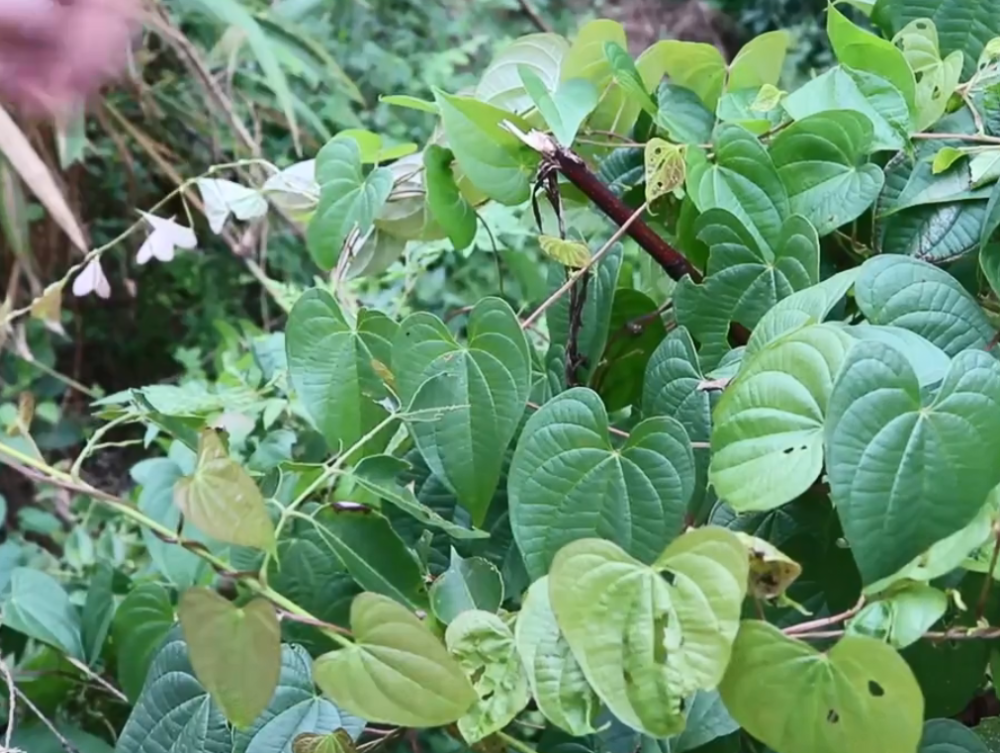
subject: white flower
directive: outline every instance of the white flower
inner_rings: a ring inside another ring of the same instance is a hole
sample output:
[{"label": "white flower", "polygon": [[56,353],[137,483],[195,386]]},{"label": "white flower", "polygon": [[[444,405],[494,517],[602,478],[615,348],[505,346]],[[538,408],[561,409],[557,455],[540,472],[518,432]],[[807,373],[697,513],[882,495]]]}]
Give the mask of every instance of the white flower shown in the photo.
[{"label": "white flower", "polygon": [[110,285],[102,269],[99,258],[94,257],[78,275],[74,281],[72,291],[76,297],[83,297],[94,291],[100,297],[106,299],[110,297],[111,290]]},{"label": "white flower", "polygon": [[175,248],[194,249],[197,244],[197,239],[192,229],[174,222],[174,218],[164,219],[144,212],[139,212],[153,229],[141,247],[135,260],[141,265],[146,264],[150,259],[155,258],[162,262],[168,262],[174,260]]},{"label": "white flower", "polygon": [[204,202],[206,216],[213,232],[217,235],[221,233],[230,214],[242,221],[249,221],[266,215],[268,208],[267,202],[259,191],[228,180],[202,178],[196,180]]}]

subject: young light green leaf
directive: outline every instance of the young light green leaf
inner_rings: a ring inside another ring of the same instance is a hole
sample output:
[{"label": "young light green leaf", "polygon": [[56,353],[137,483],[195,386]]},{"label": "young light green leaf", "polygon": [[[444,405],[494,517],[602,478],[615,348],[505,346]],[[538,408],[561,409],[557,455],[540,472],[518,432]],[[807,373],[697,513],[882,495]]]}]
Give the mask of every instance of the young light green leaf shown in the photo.
[{"label": "young light green leaf", "polygon": [[298,737],[303,734],[326,735],[339,731],[351,739],[358,739],[365,726],[365,722],[340,710],[330,701],[317,694],[312,675],[312,658],[301,646],[284,644],[281,650],[281,672],[276,690],[266,710],[245,730],[234,729],[232,753],[266,753],[270,751],[288,751]]},{"label": "young light green leaf", "polygon": [[59,582],[45,572],[27,567],[16,567],[11,573],[4,598],[0,606],[0,616],[5,627],[54,647],[79,660],[86,660],[82,639],[80,614]]},{"label": "young light green leaf", "polygon": [[939,48],[938,34],[932,19],[919,19],[910,23],[893,37],[892,44],[902,50],[903,55],[915,77],[915,114],[914,129],[921,132],[936,123],[946,112],[949,100],[961,80],[964,57],[962,50],[957,50],[942,60]]},{"label": "young light green leaf", "polygon": [[819,475],[823,466],[823,433],[828,401],[837,375],[853,340],[842,328],[827,324],[818,324],[795,330],[774,341],[745,362],[735,380],[729,384],[715,410],[709,479],[719,496],[738,511],[769,510],[791,501],[806,491]]},{"label": "young light green leaf", "polygon": [[133,703],[137,702],[150,665],[176,620],[169,593],[157,583],[144,583],[131,591],[120,604],[115,614],[112,629],[113,639],[118,658],[117,665],[118,678],[122,689]]},{"label": "young light green leaf", "polygon": [[455,621],[461,613],[473,610],[496,613],[504,600],[504,585],[500,572],[488,561],[480,557],[463,558],[452,548],[449,568],[436,579],[429,590],[430,605],[435,616],[446,625]]},{"label": "young light green leaf", "polygon": [[253,479],[237,461],[231,458],[219,435],[214,430],[204,430],[200,436],[197,464],[193,475],[182,478],[174,484],[174,502],[181,511],[198,529],[218,541],[272,551],[275,544],[273,524],[268,514],[262,494]]},{"label": "young light green leaf", "polygon": [[914,74],[902,52],[896,45],[856,26],[833,5],[827,9],[827,30],[833,50],[839,62],[854,69],[869,72],[885,79],[903,95],[912,115],[916,115],[915,93],[916,87]]},{"label": "young light green leaf", "polygon": [[531,689],[539,710],[549,721],[574,736],[579,737],[594,733],[600,701],[589,685],[566,640],[561,634],[550,601],[548,576],[533,582],[525,597],[515,627],[516,645],[527,674]]},{"label": "young light green leaf", "polygon": [[524,708],[530,700],[528,679],[516,649],[514,637],[508,625],[498,616],[489,612],[473,610],[461,613],[448,627],[445,637],[448,650],[472,681],[479,700],[458,722],[458,728],[467,743],[474,744],[507,726]]},{"label": "young light green leaf", "polygon": [[747,585],[748,565],[745,551],[734,534],[719,528],[703,528],[688,533],[671,543],[651,567],[640,563],[609,541],[581,539],[563,548],[556,557],[549,575],[549,594],[557,622],[591,687],[618,718],[635,729],[660,737],[679,733],[684,727],[683,700],[696,690],[713,688],[722,678],[739,625],[739,616]]},{"label": "young light green leaf", "polygon": [[940,149],[935,156],[932,163],[932,172],[936,175],[945,172],[949,169],[961,158],[968,156],[968,152],[963,149],[947,146]]},{"label": "young light green leaf", "polygon": [[[851,635],[842,639],[827,653],[818,652],[805,643],[785,636],[776,626],[750,619],[741,626],[720,691],[726,707],[743,729],[771,748],[781,751],[807,750],[816,753],[913,753],[920,739],[924,707],[923,696],[910,668],[894,649],[872,638]],[[769,688],[768,703],[761,703],[761,687]],[[796,718],[796,724],[787,724],[789,718]]]},{"label": "young light green leaf", "polygon": [[197,182],[205,207],[206,216],[213,232],[217,234],[221,233],[230,214],[242,221],[249,221],[267,215],[268,204],[261,192],[228,180],[199,178]]},{"label": "young light green leaf", "polygon": [[503,128],[502,123],[507,120],[526,133],[531,127],[522,119],[510,112],[471,98],[452,95],[434,90],[448,144],[461,170],[482,193],[502,204],[515,205],[527,200],[530,192],[530,183],[539,159],[538,153],[528,148],[513,134]]},{"label": "young light green leaf", "polygon": [[680,534],[688,501],[694,488],[694,461],[687,433],[676,420],[664,417],[649,418],[634,427],[627,442],[616,449],[608,433],[608,416],[598,395],[587,388],[573,388],[549,401],[529,419],[521,435],[509,471],[508,486],[511,526],[529,574],[535,579],[545,574],[558,551],[570,542],[589,536],[607,538],[644,563],[653,561],[661,551],[664,543]]},{"label": "young light green leaf", "polygon": [[379,97],[379,101],[391,105],[438,115],[439,109],[436,103],[424,100],[408,95],[384,95]]},{"label": "young light green leaf", "polygon": [[829,400],[825,438],[828,476],[833,499],[864,582],[868,584],[895,573],[935,543],[965,527],[979,513],[990,491],[1000,483],[1000,468],[993,460],[1000,452],[1000,439],[992,428],[1000,418],[1000,363],[983,351],[965,351],[957,355],[936,394],[925,395],[910,363],[900,351],[882,342],[868,341],[855,344],[845,361]]},{"label": "young light green leaf", "polygon": [[518,71],[525,89],[558,142],[567,148],[571,146],[582,124],[598,104],[598,93],[593,83],[585,79],[569,79],[560,83],[553,93],[535,72],[527,65],[519,65]]},{"label": "young light green leaf", "polygon": [[444,228],[456,251],[465,249],[474,242],[477,226],[477,217],[474,209],[461,193],[456,183],[451,164],[453,159],[452,151],[434,144],[426,146],[423,158],[427,205],[434,219]]},{"label": "young light green leaf", "polygon": [[[179,630],[173,631],[164,646],[157,652],[139,697],[119,738],[115,749],[117,753],[143,753],[151,749],[164,750],[177,749],[180,740],[193,751],[204,753],[232,753],[232,734],[224,716],[192,669],[187,646]],[[172,713],[164,713],[164,709],[172,709]]]},{"label": "young light green leaf", "polygon": [[985,348],[994,335],[994,329],[976,301],[952,275],[925,261],[904,256],[880,255],[866,261],[862,266],[855,285],[854,295],[860,310],[871,324],[893,325],[912,331],[936,345],[951,357],[971,348]]},{"label": "young light green leaf", "polygon": [[307,245],[314,260],[324,271],[335,267],[345,244],[353,233],[366,234],[389,196],[393,185],[393,173],[388,168],[380,167],[365,175],[362,166],[360,145],[354,139],[345,138],[330,140],[317,155],[315,176],[320,188],[319,202],[315,213],[310,221],[307,233]]},{"label": "young light green leaf", "polygon": [[642,109],[652,116],[656,116],[657,108],[647,90],[634,61],[627,51],[615,41],[606,41],[604,45],[604,54],[610,64],[612,79],[618,86],[626,97],[638,103]]},{"label": "young light green leaf", "polygon": [[[399,325],[377,311],[361,310],[353,324],[345,317],[333,296],[325,290],[317,288],[305,292],[296,302],[288,318],[285,339],[290,381],[312,421],[334,451],[347,451],[389,415],[380,401],[389,395],[377,366],[391,364],[391,342]],[[381,441],[388,441],[388,433]]]},{"label": "young light green leaf", "polygon": [[580,241],[565,240],[553,236],[539,235],[538,240],[539,245],[545,255],[563,266],[573,269],[579,269],[585,267],[591,259],[590,249],[586,244]]},{"label": "young light green leaf", "polygon": [[791,39],[787,31],[780,30],[763,33],[755,37],[742,47],[731,62],[726,86],[727,90],[734,91],[745,89],[755,89],[765,86],[775,87],[779,80]]},{"label": "young light green leaf", "polygon": [[819,277],[819,240],[815,228],[803,217],[794,214],[785,221],[772,250],[761,246],[735,215],[723,209],[710,209],[698,217],[695,226],[696,237],[711,248],[705,282],[695,285],[688,276],[680,281],[674,295],[677,322],[688,328],[701,343],[700,359],[704,368],[713,369],[729,350],[728,335],[731,322],[735,321],[748,328],[754,328],[763,316],[781,300],[816,283]]},{"label": "young light green leaf", "polygon": [[945,613],[949,603],[948,597],[943,591],[921,583],[912,583],[893,590],[881,598],[866,605],[847,625],[848,634],[865,635],[884,640],[898,650],[917,642]]},{"label": "young light green leaf", "polygon": [[210,589],[198,587],[186,590],[181,596],[178,612],[194,672],[231,723],[241,729],[249,726],[268,705],[277,686],[281,669],[281,641],[280,626],[273,605],[261,598],[256,598],[241,608]]},{"label": "young light green leaf", "polygon": [[348,712],[371,722],[418,728],[440,726],[458,721],[480,698],[460,666],[424,624],[408,610],[386,597],[364,592],[356,597],[351,607],[351,628],[356,642],[352,645],[323,655],[315,660],[313,670],[315,681],[324,692]]},{"label": "young light green leaf", "polygon": [[468,321],[468,345],[461,346],[441,320],[425,312],[412,315],[402,322],[394,340],[392,362],[401,401],[415,409],[447,408],[435,421],[412,421],[408,424],[415,443],[434,474],[454,491],[461,505],[471,512],[474,525],[481,525],[500,479],[504,452],[515,433],[530,392],[530,349],[519,322],[509,305],[498,298],[484,298],[473,308]]},{"label": "young light green leaf", "polygon": [[658,42],[649,50],[663,61],[666,73],[674,84],[692,91],[699,97],[709,111],[714,112],[724,87],[728,68],[725,59],[715,46],[708,43],[668,40]]},{"label": "young light green leaf", "polygon": [[874,131],[870,120],[860,113],[843,110],[812,115],[794,123],[776,136],[770,145],[770,155],[788,192],[791,212],[802,215],[812,223],[821,237],[858,217],[872,205],[882,189],[884,182],[883,172],[878,166],[866,162],[868,154],[872,151]]},{"label": "young light green leaf", "polygon": [[526,69],[539,81],[543,89],[548,92],[555,91],[559,82],[561,65],[571,46],[562,35],[551,33],[539,33],[525,35],[502,47],[481,76],[475,90],[475,99],[519,115],[526,115],[538,102],[522,75],[522,70]]},{"label": "young light green leaf", "polygon": [[405,512],[424,525],[440,529],[452,537],[458,539],[477,539],[490,537],[488,532],[473,528],[464,527],[443,517],[432,508],[420,502],[415,493],[412,484],[405,486],[401,485],[398,480],[401,475],[411,470],[410,464],[399,458],[388,455],[377,455],[364,458],[350,473],[350,478],[360,486]]}]

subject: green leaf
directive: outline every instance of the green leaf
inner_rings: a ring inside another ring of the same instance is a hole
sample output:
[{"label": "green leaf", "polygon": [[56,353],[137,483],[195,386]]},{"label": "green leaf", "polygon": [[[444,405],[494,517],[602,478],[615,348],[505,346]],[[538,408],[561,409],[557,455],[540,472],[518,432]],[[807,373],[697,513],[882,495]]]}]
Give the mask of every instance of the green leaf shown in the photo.
[{"label": "green leaf", "polygon": [[552,93],[544,82],[528,67],[523,65],[518,67],[520,76],[526,90],[551,131],[559,143],[566,147],[570,147],[575,139],[580,127],[598,104],[598,91],[590,81],[583,79],[568,79],[559,84]]},{"label": "green leaf", "polygon": [[960,722],[950,719],[931,719],[924,724],[918,753],[991,753],[990,749],[976,733]]},{"label": "green leaf", "polygon": [[921,132],[936,123],[945,113],[950,99],[961,80],[964,57],[962,51],[956,51],[943,60],[940,55],[938,35],[934,24],[924,18],[910,23],[893,37],[892,43],[901,50],[916,79],[914,129]]},{"label": "green leaf", "polygon": [[735,722],[722,702],[720,694],[715,690],[700,691],[693,697],[687,711],[686,724],[683,732],[669,741],[669,753],[687,753],[691,751],[703,751],[703,747],[720,738],[731,734],[739,729],[739,725]]},{"label": "green leaf", "polygon": [[145,582],[129,592],[116,611],[112,628],[113,638],[117,653],[117,671],[119,681],[124,692],[134,704],[138,699],[149,668],[156,654],[175,622],[174,612],[169,593],[159,584]]},{"label": "green leaf", "polygon": [[955,147],[943,147],[937,152],[932,163],[932,172],[936,175],[946,171],[955,164],[958,160],[968,156],[967,152]]},{"label": "green leaf", "polygon": [[474,209],[462,195],[455,181],[451,166],[453,158],[452,152],[432,143],[425,148],[423,162],[425,170],[424,178],[427,204],[434,219],[444,228],[456,251],[467,248],[474,241],[477,227],[477,217]]},{"label": "green leaf", "polygon": [[399,458],[388,455],[378,455],[365,458],[350,472],[350,479],[373,494],[393,505],[426,526],[440,529],[452,537],[458,539],[475,539],[488,538],[489,534],[485,531],[461,526],[443,517],[430,507],[422,503],[416,496],[412,484],[403,486],[396,480],[403,474],[411,469],[410,464]]},{"label": "green leaf", "polygon": [[[380,312],[361,309],[355,323],[349,322],[330,293],[319,288],[305,291],[289,313],[285,339],[290,381],[306,411],[333,451],[342,452],[351,448],[389,415],[379,401],[389,396],[379,372],[380,367],[391,363],[391,342],[399,326]],[[368,445],[367,449],[375,449],[389,439],[388,431],[386,436]]]},{"label": "green leaf", "polygon": [[694,92],[709,111],[715,112],[718,101],[722,93],[727,73],[727,64],[719,50],[713,45],[707,43],[667,40],[658,42],[651,49],[664,63],[665,72],[673,83]]},{"label": "green leaf", "polygon": [[513,205],[520,204],[529,197],[531,183],[539,158],[538,154],[524,145],[517,137],[502,127],[503,121],[508,121],[526,133],[531,127],[522,119],[510,112],[471,98],[451,95],[435,89],[435,97],[440,110],[445,135],[459,167],[475,187],[487,196],[502,204]]},{"label": "green leaf", "polygon": [[273,753],[288,750],[299,735],[307,733],[323,735],[341,730],[355,740],[365,727],[364,721],[341,711],[330,701],[316,694],[312,676],[312,659],[302,647],[285,644],[281,650],[281,671],[276,690],[266,710],[245,730],[234,730],[232,753]]},{"label": "green leaf", "polygon": [[701,344],[701,362],[705,368],[714,368],[729,350],[728,336],[730,323],[734,321],[752,329],[777,302],[816,283],[819,277],[819,240],[813,225],[801,216],[793,215],[785,221],[772,249],[761,247],[736,216],[723,209],[710,209],[700,215],[695,224],[698,239],[711,248],[705,282],[695,285],[688,276],[680,281],[674,294],[677,322],[686,326]]},{"label": "green leaf", "polygon": [[934,343],[951,357],[967,349],[984,348],[992,339],[994,330],[977,302],[953,276],[929,263],[901,256],[877,256],[865,262],[855,284],[854,295],[859,308],[871,324],[895,325],[911,331]]},{"label": "green leaf", "polygon": [[343,730],[338,730],[324,735],[310,733],[301,734],[295,738],[292,748],[293,753],[356,753],[357,749],[351,737]]},{"label": "green leaf", "polygon": [[836,325],[819,324],[795,330],[769,344],[745,362],[735,380],[728,385],[715,410],[709,479],[719,496],[738,511],[768,510],[791,501],[806,491],[818,477],[823,467],[823,432],[828,403],[837,373],[852,343],[850,335]]},{"label": "green leaf", "polygon": [[261,598],[256,598],[241,608],[209,588],[187,589],[181,596],[178,613],[188,647],[190,661],[198,678],[229,720],[238,728],[247,728],[268,705],[277,685],[281,668],[281,640],[279,623],[273,605]]},{"label": "green leaf", "polygon": [[347,571],[362,588],[388,597],[414,610],[427,608],[429,602],[417,562],[386,518],[366,508],[350,508],[330,508],[314,516],[316,523],[315,530],[321,540],[340,560]]},{"label": "green leaf", "polygon": [[39,570],[26,567],[16,567],[11,574],[4,598],[0,606],[0,618],[5,627],[52,646],[77,659],[85,660],[85,653],[82,641],[80,614],[61,585],[51,576]]},{"label": "green leaf", "polygon": [[589,263],[591,256],[589,247],[584,242],[567,240],[545,235],[538,235],[538,242],[541,249],[546,256],[564,266],[575,269],[583,268]]},{"label": "green leaf", "polygon": [[921,639],[928,630],[943,617],[948,607],[948,596],[942,591],[924,584],[914,583],[905,585],[900,589],[891,591],[882,598],[867,605],[848,623],[848,634],[867,635],[887,642],[899,650]]},{"label": "green leaf", "polygon": [[969,79],[976,71],[976,62],[992,38],[1000,35],[1000,9],[990,0],[920,0],[877,0],[871,18],[890,34],[897,32],[913,21],[927,19],[935,25],[939,35],[942,51],[947,54],[957,51],[963,52],[965,56],[962,76]]},{"label": "green leaf", "polygon": [[995,293],[1000,286],[999,278],[995,273],[991,276],[988,272],[996,269],[995,262],[989,261],[996,256],[996,251],[988,251],[990,240],[1000,226],[1000,183],[994,185],[986,208],[979,239],[980,263]]},{"label": "green leaf", "polygon": [[657,108],[649,94],[634,61],[626,50],[615,41],[606,41],[604,45],[604,54],[610,64],[612,79],[618,86],[626,97],[638,103],[643,110],[651,116],[656,116]]},{"label": "green leaf", "polygon": [[670,83],[663,83],[658,90],[657,98],[658,110],[655,121],[658,127],[664,130],[672,141],[687,144],[702,144],[710,141],[716,118],[714,113],[706,107],[694,92],[689,89]]},{"label": "green leaf", "polygon": [[541,713],[552,723],[576,737],[594,734],[600,702],[589,685],[565,638],[561,634],[550,601],[548,576],[535,580],[525,596],[515,627],[515,638],[519,654],[527,674],[532,694]]},{"label": "green leaf", "polygon": [[831,110],[848,110],[863,114],[873,123],[873,151],[900,150],[908,143],[910,128],[910,115],[907,101],[902,93],[886,79],[874,74],[844,66],[837,66],[818,76],[790,94],[783,102],[784,108],[793,119],[798,120]]},{"label": "green leaf", "polygon": [[363,172],[360,147],[353,138],[330,140],[317,155],[315,175],[320,187],[320,199],[315,213],[309,223],[307,235],[307,245],[314,262],[324,270],[330,270],[336,266],[342,250],[353,233],[366,234],[389,197],[393,184],[393,173],[389,168],[378,167],[366,176]]},{"label": "green leaf", "polygon": [[1000,451],[1000,440],[992,428],[1000,418],[1000,364],[986,352],[968,350],[957,355],[936,394],[924,396],[912,367],[900,351],[881,342],[856,343],[845,361],[830,398],[826,431],[827,469],[831,493],[865,584],[893,574],[935,543],[963,528],[977,515],[991,490],[1000,482],[1000,467],[993,461]]},{"label": "green leaf", "polygon": [[473,610],[496,613],[504,599],[504,585],[500,572],[488,561],[480,557],[463,558],[452,548],[449,568],[433,582],[429,591],[431,609],[436,617],[446,625],[452,623],[462,613]]},{"label": "green leaf", "polygon": [[777,101],[785,94],[779,91],[775,94],[766,88],[755,88],[728,92],[721,97],[716,113],[719,121],[742,127],[756,136],[761,136],[772,129],[776,129],[785,117],[784,111],[777,107]]},{"label": "green leaf", "polygon": [[912,115],[916,115],[915,94],[916,85],[913,72],[901,50],[894,44],[855,25],[832,5],[827,10],[827,31],[834,53],[841,64],[857,70],[870,72],[885,79],[902,94]]},{"label": "green leaf", "polygon": [[[775,750],[820,753],[913,753],[920,739],[924,705],[920,689],[905,662],[893,649],[874,639],[857,636],[844,637],[827,653],[818,652],[805,643],[785,636],[774,626],[756,620],[743,622],[733,650],[732,660],[719,689],[727,708],[744,730]],[[769,689],[768,703],[761,703],[761,687]],[[789,718],[797,719],[795,724],[787,724]]]},{"label": "green leaf", "polygon": [[774,86],[778,84],[791,38],[787,31],[780,30],[763,33],[755,37],[740,49],[730,64],[726,88],[730,91],[757,88],[767,85]]},{"label": "green leaf", "polygon": [[[788,194],[769,155],[757,138],[743,128],[731,125],[724,125],[716,130],[715,165],[689,160],[687,188],[699,210],[703,212],[713,208],[725,209],[738,218],[764,252],[774,253],[781,238],[783,224],[790,214]],[[701,151],[689,147],[689,154]]]},{"label": "green leaf", "polygon": [[522,36],[502,48],[483,73],[475,89],[475,98],[490,105],[524,116],[538,101],[521,73],[522,69],[527,69],[539,82],[546,92],[555,91],[559,82],[561,66],[569,51],[569,44],[561,35],[550,33],[539,33]]},{"label": "green leaf", "polygon": [[448,627],[445,638],[449,653],[454,657],[473,683],[479,700],[457,723],[462,737],[472,745],[507,726],[524,708],[530,699],[528,679],[517,652],[514,637],[509,627],[500,617],[488,612],[473,610],[461,613]]},{"label": "green leaf", "polygon": [[225,718],[195,674],[189,659],[187,647],[177,629],[155,656],[141,693],[117,742],[116,753],[144,753],[150,750],[208,753],[231,753],[232,747],[231,733]]},{"label": "green leaf", "polygon": [[865,162],[872,149],[874,132],[870,120],[861,113],[844,110],[817,114],[795,122],[776,136],[770,146],[771,157],[788,192],[791,212],[804,216],[814,225],[819,236],[824,236],[841,226],[856,219],[872,205],[882,189],[884,182],[883,172],[877,165]]},{"label": "green leaf", "polygon": [[437,115],[440,113],[436,103],[423,100],[413,96],[405,95],[383,95],[379,97],[379,101],[387,104]]},{"label": "green leaf", "polygon": [[115,604],[112,586],[115,571],[107,561],[99,561],[91,578],[83,609],[81,623],[81,631],[84,654],[88,663],[92,665],[99,661],[105,641],[111,628],[115,613]]},{"label": "green leaf", "polygon": [[650,567],[642,564],[608,541],[584,538],[560,550],[549,575],[549,595],[557,621],[591,687],[619,720],[640,731],[663,737],[684,730],[683,700],[696,690],[714,688],[722,678],[739,625],[739,616],[747,586],[748,564],[745,550],[733,533],[717,528],[701,528],[676,539]]},{"label": "green leaf", "polygon": [[273,524],[268,514],[262,494],[253,479],[239,463],[230,457],[219,435],[214,430],[204,430],[200,436],[197,464],[194,474],[178,480],[174,487],[174,503],[197,528],[218,541],[265,550],[273,550],[275,544]]},{"label": "green leaf", "polygon": [[608,417],[601,399],[588,388],[574,388],[550,400],[528,420],[520,437],[509,472],[508,488],[511,525],[529,573],[535,580],[545,574],[558,551],[571,542],[589,536],[607,538],[641,561],[651,562],[659,555],[664,544],[681,533],[686,507],[694,487],[694,462],[688,435],[676,420],[659,416],[640,422],[632,431],[628,440],[618,449],[612,444],[608,429]]},{"label": "green leaf", "polygon": [[507,303],[497,298],[483,298],[473,309],[467,322],[468,344],[460,346],[441,320],[425,312],[408,316],[400,326],[393,344],[393,365],[400,398],[405,406],[419,397],[415,409],[448,408],[437,420],[409,422],[410,432],[429,468],[455,492],[461,505],[471,513],[475,526],[482,523],[500,479],[504,452],[515,433],[529,395],[531,379],[529,346],[516,316]]},{"label": "green leaf", "polygon": [[876,253],[906,255],[936,263],[949,262],[973,251],[978,247],[981,230],[986,220],[986,201],[956,201],[922,206],[893,215],[879,225],[875,242]]},{"label": "green leaf", "polygon": [[320,688],[340,706],[356,716],[372,722],[419,728],[441,726],[459,720],[478,700],[478,695],[460,666],[422,622],[409,611],[386,597],[365,592],[354,599],[351,610],[351,627],[356,643],[319,657],[313,666],[314,678]]}]

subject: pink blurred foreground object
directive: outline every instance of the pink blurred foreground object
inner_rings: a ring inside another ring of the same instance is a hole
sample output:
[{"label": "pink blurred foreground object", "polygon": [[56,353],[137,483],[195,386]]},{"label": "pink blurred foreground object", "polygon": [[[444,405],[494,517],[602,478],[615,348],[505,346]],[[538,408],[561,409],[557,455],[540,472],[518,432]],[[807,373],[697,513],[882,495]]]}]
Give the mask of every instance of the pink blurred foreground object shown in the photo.
[{"label": "pink blurred foreground object", "polygon": [[121,73],[127,63],[131,35],[137,30],[141,7],[140,0],[0,0],[0,99],[32,114],[61,114],[96,92],[106,83]]}]

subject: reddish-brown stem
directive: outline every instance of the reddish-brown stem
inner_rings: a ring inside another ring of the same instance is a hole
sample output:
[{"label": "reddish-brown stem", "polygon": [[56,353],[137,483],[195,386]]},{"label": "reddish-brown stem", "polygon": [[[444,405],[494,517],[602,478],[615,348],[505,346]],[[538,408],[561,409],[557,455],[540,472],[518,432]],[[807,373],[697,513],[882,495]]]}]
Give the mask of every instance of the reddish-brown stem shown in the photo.
[{"label": "reddish-brown stem", "polygon": [[817,629],[839,624],[844,622],[854,616],[863,608],[865,601],[863,595],[854,606],[848,610],[831,616],[797,624],[784,629],[783,632],[787,635],[799,635],[805,633],[809,633]]}]

